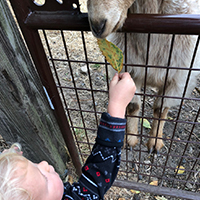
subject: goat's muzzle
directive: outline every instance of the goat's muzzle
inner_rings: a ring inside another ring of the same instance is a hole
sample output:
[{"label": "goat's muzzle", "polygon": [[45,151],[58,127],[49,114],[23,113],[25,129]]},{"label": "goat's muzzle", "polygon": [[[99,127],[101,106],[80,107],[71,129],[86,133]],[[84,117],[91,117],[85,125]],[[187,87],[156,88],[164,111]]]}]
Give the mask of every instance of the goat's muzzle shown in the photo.
[{"label": "goat's muzzle", "polygon": [[101,20],[99,22],[95,22],[91,20],[89,20],[90,22],[90,26],[93,33],[95,37],[100,38],[101,38],[101,37],[105,30],[106,26],[106,24],[107,20],[105,19]]}]

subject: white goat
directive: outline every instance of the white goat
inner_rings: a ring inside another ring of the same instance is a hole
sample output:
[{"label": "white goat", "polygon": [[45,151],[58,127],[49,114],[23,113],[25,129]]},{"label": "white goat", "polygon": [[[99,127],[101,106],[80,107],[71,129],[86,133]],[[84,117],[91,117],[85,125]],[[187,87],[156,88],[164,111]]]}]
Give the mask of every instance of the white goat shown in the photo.
[{"label": "white goat", "polygon": [[[134,13],[173,14],[195,14],[199,12],[199,0],[88,0],[88,15],[91,29],[95,37],[100,38],[104,38],[108,36],[108,40],[114,43],[124,51],[124,34],[120,33],[115,33],[118,29],[122,27],[127,16],[127,12]],[[178,104],[179,100],[172,98],[164,98],[162,109],[161,110],[162,98],[157,98],[154,104],[154,118],[156,118],[153,122],[150,134],[153,137],[149,139],[147,146],[150,152],[154,150],[158,152],[164,146],[162,139],[158,139],[156,143],[155,141],[156,134],[160,138],[162,138],[164,124],[165,120],[161,120],[158,129],[158,118],[166,119],[169,108]],[[170,66],[175,67],[180,67],[189,68],[195,44],[196,38],[195,36],[183,35],[177,35],[175,37]],[[172,36],[165,34],[152,34],[150,40],[149,58],[148,65],[167,66],[168,62],[171,40]],[[147,34],[129,33],[127,36],[127,63],[132,64],[145,64],[146,60],[147,44]],[[168,75],[164,93],[167,96],[173,96],[182,97],[188,73],[187,70],[170,69]],[[166,69],[158,68],[148,68],[146,83],[149,86],[156,87],[158,90],[158,94],[162,96],[166,73]],[[138,141],[137,137],[138,133],[138,117],[129,117],[127,123],[127,133],[132,134],[127,137],[128,144],[134,146]],[[145,72],[145,68],[139,67],[130,67],[129,65],[128,70],[131,74],[137,86],[137,92],[141,93],[141,88],[144,84]],[[141,105],[141,99],[139,95],[135,95],[132,101],[127,108],[128,115],[138,116]],[[190,94],[192,88],[195,87],[196,73],[192,72],[187,90]],[[199,67],[199,56],[196,57],[194,68]],[[112,73],[116,73],[110,68]]]}]

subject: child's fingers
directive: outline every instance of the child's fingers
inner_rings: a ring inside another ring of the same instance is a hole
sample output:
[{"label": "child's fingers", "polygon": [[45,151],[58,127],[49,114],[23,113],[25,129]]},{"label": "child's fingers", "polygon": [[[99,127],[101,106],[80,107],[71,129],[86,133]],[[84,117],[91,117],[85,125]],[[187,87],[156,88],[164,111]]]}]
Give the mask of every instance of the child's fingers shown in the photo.
[{"label": "child's fingers", "polygon": [[120,73],[119,76],[120,79],[131,78],[130,74],[127,72],[123,72],[125,73]]},{"label": "child's fingers", "polygon": [[130,74],[127,72],[123,72],[125,73],[121,73],[119,74],[117,73],[113,76],[112,81],[113,83],[117,83],[119,80],[120,79],[131,78]]},{"label": "child's fingers", "polygon": [[113,77],[111,83],[111,84],[116,85],[118,83],[119,79],[119,74],[117,72]]}]

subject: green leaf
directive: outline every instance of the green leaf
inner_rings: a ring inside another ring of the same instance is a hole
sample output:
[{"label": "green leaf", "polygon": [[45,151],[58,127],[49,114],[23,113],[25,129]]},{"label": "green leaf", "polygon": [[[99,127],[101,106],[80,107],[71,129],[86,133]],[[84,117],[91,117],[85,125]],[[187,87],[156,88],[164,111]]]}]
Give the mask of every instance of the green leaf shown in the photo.
[{"label": "green leaf", "polygon": [[106,59],[117,72],[118,70],[118,73],[120,73],[123,67],[123,56],[124,58],[122,50],[117,47],[117,46],[105,39],[97,39],[97,42],[102,53],[105,57]]},{"label": "green leaf", "polygon": [[[151,129],[150,123],[147,119],[143,119],[143,127]],[[142,119],[140,119],[140,123],[142,123]]]}]

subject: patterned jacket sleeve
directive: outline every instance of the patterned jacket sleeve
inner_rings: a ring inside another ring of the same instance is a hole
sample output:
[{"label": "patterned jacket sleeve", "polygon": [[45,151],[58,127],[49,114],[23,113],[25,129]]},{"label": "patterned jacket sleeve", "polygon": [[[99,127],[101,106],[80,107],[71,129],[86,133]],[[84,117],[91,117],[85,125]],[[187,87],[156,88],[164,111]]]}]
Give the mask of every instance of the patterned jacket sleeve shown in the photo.
[{"label": "patterned jacket sleeve", "polygon": [[106,192],[111,186],[117,175],[120,163],[121,153],[121,148],[123,144],[124,137],[126,124],[126,119],[116,118],[112,117],[107,113],[103,113],[100,122],[98,129],[96,141],[91,153],[82,169],[82,174],[78,182],[71,185],[68,182],[64,184],[64,193],[63,200],[69,200],[73,199],[79,200],[83,200],[103,199],[103,197]]}]

